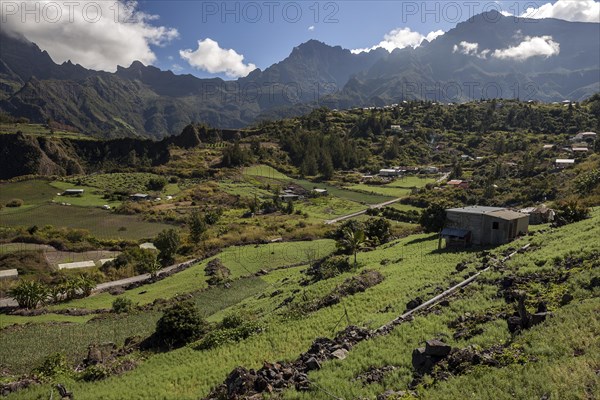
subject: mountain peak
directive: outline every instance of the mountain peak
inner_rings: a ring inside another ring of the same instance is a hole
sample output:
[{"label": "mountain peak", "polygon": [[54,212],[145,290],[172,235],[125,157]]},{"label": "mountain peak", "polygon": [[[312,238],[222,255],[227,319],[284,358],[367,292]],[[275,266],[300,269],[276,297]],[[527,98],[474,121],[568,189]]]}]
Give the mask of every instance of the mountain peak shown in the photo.
[{"label": "mountain peak", "polygon": [[141,69],[145,68],[145,65],[141,62],[138,60],[134,60],[129,67],[129,69]]}]

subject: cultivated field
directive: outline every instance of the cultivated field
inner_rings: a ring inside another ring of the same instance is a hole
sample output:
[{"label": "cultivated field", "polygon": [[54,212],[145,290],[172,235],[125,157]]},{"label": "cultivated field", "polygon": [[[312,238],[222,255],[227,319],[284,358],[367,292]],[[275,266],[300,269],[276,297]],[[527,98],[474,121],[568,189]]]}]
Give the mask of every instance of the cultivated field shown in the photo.
[{"label": "cultivated field", "polygon": [[91,234],[100,238],[113,238],[134,239],[151,238],[164,229],[169,228],[169,225],[161,223],[152,223],[143,221],[137,216],[114,214],[109,211],[88,207],[66,206],[54,204],[47,204],[16,211],[12,210],[6,212],[6,208],[0,211],[0,223],[9,226],[22,226],[27,227],[33,225],[43,226],[50,225],[89,230]]}]

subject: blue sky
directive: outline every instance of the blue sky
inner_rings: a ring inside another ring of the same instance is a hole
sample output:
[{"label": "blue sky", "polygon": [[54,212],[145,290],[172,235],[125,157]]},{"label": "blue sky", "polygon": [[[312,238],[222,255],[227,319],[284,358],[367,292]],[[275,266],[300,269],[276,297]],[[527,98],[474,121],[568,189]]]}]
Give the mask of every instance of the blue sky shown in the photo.
[{"label": "blue sky", "polygon": [[[457,22],[466,20],[472,12],[481,13],[484,6],[494,8],[494,2],[484,3],[479,7],[458,2],[453,4],[461,6],[444,7],[443,2],[427,2],[375,1],[340,1],[332,2],[322,1],[274,2],[278,6],[262,6],[263,2],[252,2],[261,5],[262,16],[258,19],[254,5],[244,8],[244,2],[146,1],[140,3],[140,8],[160,17],[160,24],[176,27],[181,36],[166,47],[155,49],[158,59],[155,65],[168,70],[175,63],[184,68],[183,72],[189,72],[199,76],[215,76],[192,68],[179,57],[179,49],[196,49],[198,40],[210,38],[218,42],[221,48],[232,49],[244,56],[244,61],[252,63],[262,69],[287,57],[295,46],[313,38],[331,45],[339,45],[346,49],[368,48],[382,41],[385,34],[397,28],[407,27],[426,36],[430,32],[440,30],[446,31],[455,26]],[[298,9],[301,15],[296,17]],[[271,23],[269,10],[273,18]],[[227,10],[234,11],[228,15]]]},{"label": "blue sky", "polygon": [[79,0],[38,0],[25,3],[18,0],[1,0],[0,8],[3,30],[23,35],[48,52],[55,62],[60,63],[70,60],[91,69],[115,71],[118,65],[128,66],[135,60],[180,74],[191,73],[199,77],[220,77],[231,80],[246,75],[256,67],[263,69],[286,58],[295,46],[312,39],[359,52],[381,46],[391,52],[394,48],[417,47],[425,38],[432,40],[471,16],[495,9],[505,14],[538,18],[557,18],[571,21],[600,22],[600,0],[510,1],[358,1],[290,1],[268,0],[251,1]]}]

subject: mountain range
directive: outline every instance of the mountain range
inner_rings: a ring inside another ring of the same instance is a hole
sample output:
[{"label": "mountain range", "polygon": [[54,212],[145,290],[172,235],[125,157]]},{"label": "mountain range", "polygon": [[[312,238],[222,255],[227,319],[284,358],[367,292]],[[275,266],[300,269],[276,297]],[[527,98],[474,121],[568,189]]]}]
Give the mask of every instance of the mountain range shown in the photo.
[{"label": "mountain range", "polygon": [[0,111],[16,117],[25,117],[34,122],[44,123],[50,119],[94,136],[108,138],[138,136],[157,139],[178,133],[189,123],[202,122],[221,128],[239,128],[263,119],[298,114],[321,105],[337,108],[377,106],[413,99],[454,102],[483,98],[518,98],[545,101],[582,100],[600,91],[600,52],[597,39],[600,35],[600,24],[573,22],[554,19],[529,19],[503,16],[494,11],[472,17],[441,36],[416,48],[397,49],[390,53],[381,48],[356,54],[349,50],[312,40],[295,47],[287,58],[265,69],[256,69],[247,76],[233,81],[197,78],[192,75],[177,75],[137,61],[112,73],[87,69],[69,61],[59,65],[54,62],[49,54],[25,38],[0,34]]}]

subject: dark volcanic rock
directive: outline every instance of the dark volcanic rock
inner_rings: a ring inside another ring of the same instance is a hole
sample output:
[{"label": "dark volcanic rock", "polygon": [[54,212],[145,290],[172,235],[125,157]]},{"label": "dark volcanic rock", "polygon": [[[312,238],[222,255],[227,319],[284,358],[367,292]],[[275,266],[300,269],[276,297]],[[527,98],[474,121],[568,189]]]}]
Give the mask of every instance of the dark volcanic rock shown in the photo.
[{"label": "dark volcanic rock", "polygon": [[426,341],[425,354],[432,356],[443,357],[449,354],[451,350],[451,346],[448,345],[437,339],[434,339]]},{"label": "dark volcanic rock", "polygon": [[409,301],[406,306],[406,311],[409,311],[414,309],[423,303],[423,301],[421,297],[416,297],[416,298]]}]

